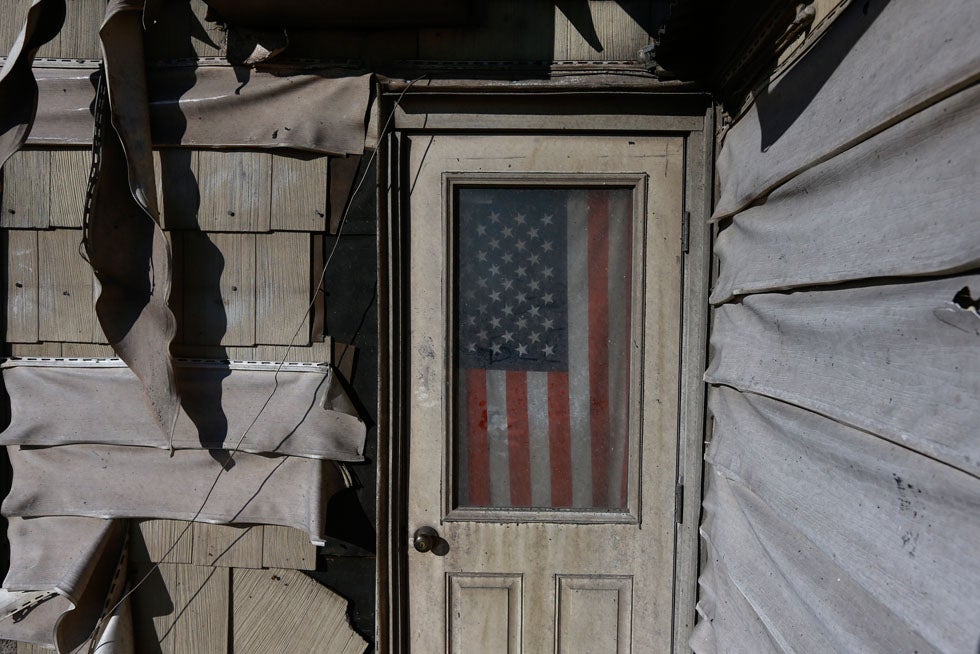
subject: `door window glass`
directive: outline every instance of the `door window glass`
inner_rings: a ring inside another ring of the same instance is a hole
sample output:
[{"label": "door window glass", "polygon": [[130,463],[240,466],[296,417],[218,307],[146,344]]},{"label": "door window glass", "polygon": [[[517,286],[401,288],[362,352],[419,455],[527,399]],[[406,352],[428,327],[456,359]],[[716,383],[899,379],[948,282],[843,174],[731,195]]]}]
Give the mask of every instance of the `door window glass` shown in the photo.
[{"label": "door window glass", "polygon": [[626,511],[628,501],[631,352],[634,304],[633,246],[634,188],[458,186],[454,190],[456,275],[454,289],[455,331],[454,508],[549,509],[584,511]]}]

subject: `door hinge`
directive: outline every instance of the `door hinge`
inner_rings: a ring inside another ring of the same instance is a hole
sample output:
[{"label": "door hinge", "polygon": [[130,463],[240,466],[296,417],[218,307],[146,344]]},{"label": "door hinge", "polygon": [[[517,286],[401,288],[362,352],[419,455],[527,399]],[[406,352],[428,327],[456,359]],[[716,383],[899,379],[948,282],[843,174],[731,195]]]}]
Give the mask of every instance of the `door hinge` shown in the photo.
[{"label": "door hinge", "polygon": [[684,485],[681,483],[675,485],[675,524],[683,524],[684,493]]},{"label": "door hinge", "polygon": [[682,252],[685,254],[689,253],[690,227],[690,211],[684,211],[683,214],[682,225],[681,240]]}]

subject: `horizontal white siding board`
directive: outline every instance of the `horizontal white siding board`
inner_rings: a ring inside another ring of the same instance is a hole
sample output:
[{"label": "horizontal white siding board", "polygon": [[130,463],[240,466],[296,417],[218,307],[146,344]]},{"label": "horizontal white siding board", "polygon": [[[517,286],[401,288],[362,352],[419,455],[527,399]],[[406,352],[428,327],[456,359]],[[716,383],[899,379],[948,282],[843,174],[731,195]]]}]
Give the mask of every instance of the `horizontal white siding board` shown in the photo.
[{"label": "horizontal white siding board", "polygon": [[980,292],[980,274],[911,283],[780,294],[756,294],[716,309],[711,344],[714,353],[705,380],[777,398],[809,409],[890,440],[976,475],[980,472],[980,442],[977,438],[977,399],[980,395],[980,316],[959,307],[951,300],[965,286]]},{"label": "horizontal white siding board", "polygon": [[[324,542],[326,503],[345,485],[334,462],[297,457],[274,457],[238,452],[222,473],[226,458],[206,450],[176,450],[172,456],[160,449],[141,447],[81,444],[32,449],[8,448],[14,480],[2,507],[3,515],[26,517],[65,515],[110,518],[136,518],[151,517],[228,524],[276,524],[304,530],[313,541]],[[219,482],[208,492],[217,477]]]},{"label": "horizontal white siding board", "polygon": [[6,590],[23,591],[57,588],[72,601],[78,601],[91,573],[92,561],[99,556],[110,539],[119,540],[123,535],[118,522],[94,518],[63,516],[50,516],[33,519],[8,518],[7,533],[10,549],[10,567],[2,585]]},{"label": "horizontal white siding board", "polygon": [[[769,519],[758,509],[763,504],[839,567],[842,581],[830,580],[837,588],[802,590],[801,594],[832,628],[847,624],[846,611],[867,610],[873,633],[863,632],[872,642],[849,651],[878,649],[877,644],[891,630],[918,634],[938,651],[972,651],[976,644],[976,625],[980,623],[980,570],[975,563],[976,542],[980,542],[980,480],[956,469],[814,413],[769,398],[718,387],[711,392],[710,407],[715,419],[714,437],[705,456],[715,473],[729,480],[744,513],[750,497],[758,498],[747,511],[759,517],[754,531],[769,542],[769,554],[788,566],[790,557],[798,557],[795,570],[786,569],[788,583],[805,584],[807,576],[825,585],[816,568],[822,562],[795,551],[775,556],[781,548],[794,548],[783,526],[763,524]],[[853,582],[888,611],[869,606],[859,608],[843,598]],[[721,538],[722,526],[708,523],[702,528],[712,539]],[[736,548],[746,546],[736,538],[724,548],[727,556],[736,556]],[[709,489],[709,505],[721,497],[717,486]],[[735,519],[728,511],[714,520]],[[860,639],[862,634],[853,631],[847,637]],[[767,563],[759,563],[759,570],[771,570]],[[765,586],[755,580],[756,591]]]},{"label": "horizontal white siding board", "polygon": [[930,652],[936,649],[858,583],[830,556],[811,541],[793,524],[782,519],[763,501],[746,488],[720,475],[715,475],[705,505],[704,536],[710,560],[723,560],[725,569],[740,592],[754,608],[783,652],[848,652],[871,651],[896,652],[905,651]]},{"label": "horizontal white siding board", "polygon": [[719,276],[710,300],[717,304],[741,294],[876,277],[940,274],[980,267],[977,209],[980,204],[980,155],[974,137],[980,130],[980,85],[963,91],[894,126],[842,154],[807,171],[771,193],[764,203],[740,212],[718,238],[715,251],[720,260]]},{"label": "horizontal white siding board", "polygon": [[692,633],[690,647],[699,654],[783,654],[781,650],[759,615],[730,576],[723,561],[705,544],[706,563],[699,579],[699,598],[697,609],[700,618]]},{"label": "horizontal white siding board", "polygon": [[[253,365],[244,370],[240,364],[176,361],[175,380],[183,402],[174,428],[172,446],[177,449],[236,449],[243,452],[266,453],[346,461],[362,461],[366,429],[333,370],[325,366],[287,366],[280,369],[277,364]],[[82,443],[168,448],[172,441],[161,435],[143,399],[142,389],[134,373],[117,358],[114,362],[34,365],[29,362],[7,362],[1,369],[11,408],[10,423],[0,436],[0,445],[52,446]]]},{"label": "horizontal white siding board", "polygon": [[980,4],[973,0],[949,0],[935,4],[912,0],[853,2],[811,51],[765,90],[728,132],[718,160],[721,191],[714,218],[730,216],[806,169],[862,141],[876,131],[920,109],[954,89],[962,88],[980,77]]}]

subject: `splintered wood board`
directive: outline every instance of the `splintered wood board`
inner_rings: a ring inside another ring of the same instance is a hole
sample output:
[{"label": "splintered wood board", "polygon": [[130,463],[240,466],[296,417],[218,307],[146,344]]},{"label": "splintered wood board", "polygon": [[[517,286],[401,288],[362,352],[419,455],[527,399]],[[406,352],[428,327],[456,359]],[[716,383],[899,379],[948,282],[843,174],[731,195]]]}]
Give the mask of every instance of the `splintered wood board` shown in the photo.
[{"label": "splintered wood board", "polygon": [[351,628],[347,616],[347,601],[298,571],[283,569],[247,570],[235,569],[233,573],[233,647],[236,654],[265,654],[269,652],[317,652],[321,654],[361,654],[369,644]]}]

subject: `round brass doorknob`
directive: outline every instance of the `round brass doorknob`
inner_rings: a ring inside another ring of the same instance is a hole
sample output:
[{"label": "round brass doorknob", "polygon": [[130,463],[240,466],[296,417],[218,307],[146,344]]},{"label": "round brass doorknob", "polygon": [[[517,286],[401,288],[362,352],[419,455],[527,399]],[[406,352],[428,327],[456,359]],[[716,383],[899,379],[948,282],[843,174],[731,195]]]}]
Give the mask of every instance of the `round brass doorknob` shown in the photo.
[{"label": "round brass doorknob", "polygon": [[423,526],[416,530],[413,537],[413,545],[416,551],[423,553],[430,552],[440,540],[438,533],[434,528],[427,526]]}]

